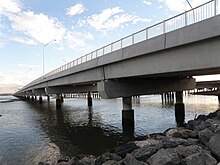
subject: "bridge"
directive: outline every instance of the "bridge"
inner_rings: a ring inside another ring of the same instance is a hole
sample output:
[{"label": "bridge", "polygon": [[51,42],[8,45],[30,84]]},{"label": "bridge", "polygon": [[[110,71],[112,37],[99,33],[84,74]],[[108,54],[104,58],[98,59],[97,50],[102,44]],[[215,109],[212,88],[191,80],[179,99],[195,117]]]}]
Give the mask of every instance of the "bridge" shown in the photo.
[{"label": "bridge", "polygon": [[122,97],[123,110],[122,111],[122,120],[123,128],[127,125],[134,126],[134,112],[132,108],[132,96],[146,95],[151,94],[159,94],[169,92],[176,92],[176,100],[175,107],[176,117],[183,116],[185,112],[183,100],[183,91],[193,89],[197,86],[193,76],[199,75],[216,74],[220,73],[220,58],[219,54],[220,50],[220,15],[218,15],[217,4],[217,0],[212,0],[207,3],[146,28],[94,51],[54,70],[33,81],[25,86],[13,95],[21,97],[40,96],[41,101],[44,94],[49,97],[52,93],[57,95],[56,103],[59,108],[63,100],[63,94],[74,93],[88,93],[88,106],[92,106],[92,99],[91,94],[95,92],[99,92],[101,98],[115,98]]}]

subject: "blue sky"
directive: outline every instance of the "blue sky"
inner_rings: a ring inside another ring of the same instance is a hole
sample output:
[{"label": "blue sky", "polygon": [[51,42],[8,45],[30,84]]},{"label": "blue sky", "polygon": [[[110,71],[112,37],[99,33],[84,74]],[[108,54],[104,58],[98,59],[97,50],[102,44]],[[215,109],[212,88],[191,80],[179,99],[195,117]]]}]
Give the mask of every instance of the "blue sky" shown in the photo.
[{"label": "blue sky", "polygon": [[[0,93],[7,92],[13,92],[17,89],[42,75],[42,70],[43,46],[52,40],[57,39],[45,47],[45,71],[46,73],[62,65],[90,52],[139,30],[187,10],[189,6],[185,0],[108,0],[46,0],[1,0],[0,3],[0,87]],[[197,6],[209,0],[189,0],[192,6]]]}]

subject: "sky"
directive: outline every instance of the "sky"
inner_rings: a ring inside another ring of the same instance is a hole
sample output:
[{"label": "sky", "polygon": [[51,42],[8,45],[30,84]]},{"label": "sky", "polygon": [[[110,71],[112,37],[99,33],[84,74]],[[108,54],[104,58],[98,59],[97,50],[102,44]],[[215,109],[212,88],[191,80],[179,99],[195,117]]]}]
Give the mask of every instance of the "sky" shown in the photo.
[{"label": "sky", "polygon": [[[0,93],[14,92],[26,84],[43,75],[43,46],[44,50],[45,73],[53,70],[75,59],[101,47],[149,26],[189,9],[190,8],[186,0],[0,0]],[[190,4],[194,7],[209,1],[207,0],[189,0]],[[45,46],[48,42],[49,44]]]}]

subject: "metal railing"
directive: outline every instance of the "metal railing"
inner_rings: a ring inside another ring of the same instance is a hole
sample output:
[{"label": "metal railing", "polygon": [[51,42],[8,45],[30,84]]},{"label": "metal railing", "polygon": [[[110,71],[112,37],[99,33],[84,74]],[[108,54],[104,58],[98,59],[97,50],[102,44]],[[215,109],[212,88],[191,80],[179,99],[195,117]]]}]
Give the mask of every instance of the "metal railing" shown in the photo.
[{"label": "metal railing", "polygon": [[211,1],[184,12],[180,14],[163,21],[146,28],[130,35],[120,39],[114,42],[96,50],[81,57],[62,66],[46,74],[45,77],[47,77],[68,69],[86,62],[96,58],[107,54],[126,47],[135,44],[139,42],[144,41],[163,34],[168,32],[173,31],[178,29],[192,24],[206,19],[214,16],[217,15],[217,0],[211,0]]}]

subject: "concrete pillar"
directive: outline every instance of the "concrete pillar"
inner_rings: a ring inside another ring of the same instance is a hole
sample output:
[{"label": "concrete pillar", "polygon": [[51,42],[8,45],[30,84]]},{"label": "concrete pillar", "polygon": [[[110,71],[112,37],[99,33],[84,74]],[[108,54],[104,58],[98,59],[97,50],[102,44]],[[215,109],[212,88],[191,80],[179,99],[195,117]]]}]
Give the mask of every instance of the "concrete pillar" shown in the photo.
[{"label": "concrete pillar", "polygon": [[39,102],[42,103],[43,101],[41,94],[39,97]]},{"label": "concrete pillar", "polygon": [[92,99],[91,92],[88,92],[88,97],[87,98],[88,102],[88,106],[91,107],[92,105]]},{"label": "concrete pillar", "polygon": [[47,96],[47,100],[49,103],[50,99],[50,96],[48,94]]},{"label": "concrete pillar", "polygon": [[62,94],[60,94],[60,99],[62,104],[64,101],[64,95]]},{"label": "concrete pillar", "polygon": [[57,94],[56,101],[56,107],[59,108],[60,108],[62,103],[60,94]]},{"label": "concrete pillar", "polygon": [[32,95],[31,100],[34,101],[34,96],[33,97]]},{"label": "concrete pillar", "polygon": [[123,105],[122,116],[122,120],[123,134],[127,136],[133,136],[134,132],[134,110],[132,108],[132,97],[123,97],[122,99]]},{"label": "concrete pillar", "polygon": [[184,126],[185,116],[185,107],[183,101],[183,91],[180,91],[176,92],[176,99],[175,110],[175,114],[176,122],[178,127]]}]

